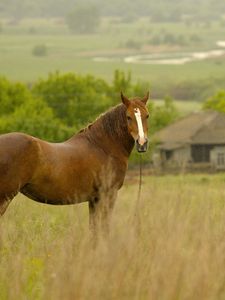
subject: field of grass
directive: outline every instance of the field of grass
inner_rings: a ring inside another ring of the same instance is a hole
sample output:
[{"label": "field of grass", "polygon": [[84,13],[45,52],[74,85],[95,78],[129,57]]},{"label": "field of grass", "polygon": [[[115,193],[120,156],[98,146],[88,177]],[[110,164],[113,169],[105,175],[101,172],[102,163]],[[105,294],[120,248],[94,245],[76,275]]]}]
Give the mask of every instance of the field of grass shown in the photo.
[{"label": "field of grass", "polygon": [[[175,99],[174,104],[177,110],[181,116],[186,115],[193,112],[200,111],[202,106],[202,104],[196,101],[182,101],[176,100]],[[164,100],[156,99],[157,100],[152,100],[155,106],[160,106],[164,104]]]},{"label": "field of grass", "polygon": [[[68,31],[67,26],[58,20],[24,20],[18,27],[10,25],[5,21],[3,24],[3,30],[0,36],[0,74],[14,80],[33,81],[40,77],[46,77],[48,73],[57,70],[64,72],[72,71],[81,74],[85,74],[90,73],[103,78],[108,81],[112,81],[114,69],[121,69],[125,71],[131,71],[134,80],[143,80],[151,83],[152,89],[177,82],[189,80],[194,81],[199,81],[204,79],[225,77],[225,62],[223,58],[212,59],[180,65],[156,65],[128,64],[120,59],[113,61],[97,62],[92,59],[97,56],[122,57],[128,55],[144,53],[183,51],[214,49],[216,41],[224,38],[224,27],[218,22],[211,23],[209,27],[203,24],[188,26],[182,23],[159,23],[151,24],[147,18],[131,24],[120,23],[106,19],[102,24],[99,32],[93,35],[71,35]],[[167,32],[177,35],[181,34],[186,38],[196,33],[196,28],[198,28],[197,33],[201,38],[201,42],[188,44],[183,46],[149,46],[149,39],[154,35],[158,35]],[[32,49],[37,45],[42,45],[46,45],[48,53],[43,57],[35,57],[32,53]],[[131,39],[141,45],[139,49],[127,48],[125,43]]]},{"label": "field of grass", "polygon": [[134,211],[138,186],[138,178],[129,177],[119,194],[112,222],[112,229],[108,241],[101,241],[97,249],[92,249],[89,239],[88,224],[88,212],[86,204],[66,207],[52,207],[30,201],[22,196],[17,196],[0,222],[0,299],[138,299],[170,300],[179,299],[186,299],[197,300],[201,299],[222,300],[225,296],[225,174],[217,175],[184,175],[155,177],[151,176],[145,177],[140,205],[141,224],[137,232],[135,225]]}]

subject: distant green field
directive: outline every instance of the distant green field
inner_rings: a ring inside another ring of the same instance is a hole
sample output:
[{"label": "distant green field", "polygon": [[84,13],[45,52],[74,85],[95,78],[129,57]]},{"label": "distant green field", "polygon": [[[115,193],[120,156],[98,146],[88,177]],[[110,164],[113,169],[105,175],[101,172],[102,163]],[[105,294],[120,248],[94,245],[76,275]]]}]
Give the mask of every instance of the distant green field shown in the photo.
[{"label": "distant green field", "polygon": [[[207,59],[207,60],[189,63],[182,65],[159,65],[131,64],[125,63],[122,59],[128,55],[151,53],[158,53],[194,51],[200,51],[218,48],[215,41],[224,39],[224,27],[219,23],[213,23],[209,26],[192,24],[192,26],[187,26],[187,24],[173,23],[153,24],[146,19],[131,24],[119,23],[115,20],[105,19],[98,33],[91,35],[71,35],[68,31],[67,27],[59,20],[25,20],[18,26],[14,26],[8,25],[6,19],[3,23],[3,30],[0,36],[0,74],[10,79],[31,82],[40,77],[46,77],[48,73],[57,70],[64,72],[75,72],[81,74],[85,74],[89,73],[105,79],[110,82],[113,77],[114,69],[120,69],[126,71],[131,71],[133,80],[143,80],[150,83],[153,90],[160,89],[166,85],[187,81],[197,82],[206,79],[225,78],[225,57]],[[152,46],[148,43],[152,36],[164,34],[166,31],[175,35],[182,35],[184,39],[188,40],[191,35],[196,34],[200,37],[199,43],[188,43],[182,46],[162,45]],[[47,55],[43,57],[34,56],[32,53],[33,48],[38,45],[45,45],[47,48]],[[116,57],[116,59],[102,62],[95,62],[93,57]],[[125,45],[129,39],[140,45],[139,49],[131,48]]]},{"label": "distant green field", "polygon": [[[190,113],[195,111],[199,111],[201,108],[201,103],[200,103],[196,101],[181,101],[178,100],[174,101],[175,106],[180,114],[182,115],[186,115]],[[152,100],[154,104],[154,105],[159,106],[163,104],[165,102],[162,100],[158,100],[158,99],[156,100]]]}]

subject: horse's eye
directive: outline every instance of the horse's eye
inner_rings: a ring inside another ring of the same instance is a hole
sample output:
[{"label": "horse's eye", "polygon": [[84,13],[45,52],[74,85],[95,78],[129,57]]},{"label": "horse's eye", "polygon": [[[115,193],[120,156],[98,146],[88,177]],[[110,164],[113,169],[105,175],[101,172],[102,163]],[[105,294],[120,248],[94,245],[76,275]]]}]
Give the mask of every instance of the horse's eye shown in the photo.
[{"label": "horse's eye", "polygon": [[148,120],[149,116],[149,115],[147,115],[146,117]]},{"label": "horse's eye", "polygon": [[129,116],[127,116],[127,120],[130,121],[133,119]]}]

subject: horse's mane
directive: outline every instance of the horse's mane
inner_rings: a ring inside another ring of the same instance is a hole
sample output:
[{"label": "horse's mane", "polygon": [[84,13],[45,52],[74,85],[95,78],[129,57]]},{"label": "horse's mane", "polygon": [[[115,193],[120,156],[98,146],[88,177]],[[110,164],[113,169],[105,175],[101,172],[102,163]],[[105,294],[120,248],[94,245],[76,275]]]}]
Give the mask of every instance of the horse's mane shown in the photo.
[{"label": "horse's mane", "polygon": [[[96,120],[90,123],[84,128],[83,128],[78,132],[81,133],[87,133],[89,129],[93,130],[93,125],[99,125],[101,124],[104,129],[111,135],[116,134],[121,130],[121,125],[123,124],[127,124],[123,121],[127,120],[124,118],[126,117],[125,112],[126,110],[124,104],[120,104],[99,115],[96,119]],[[97,131],[99,128],[97,130],[97,126],[95,126]]]},{"label": "horse's mane", "polygon": [[117,141],[123,143],[126,149],[132,142],[133,145],[133,140],[128,131],[127,123],[126,118],[126,107],[122,104],[118,104],[120,105],[115,106],[99,116],[95,121],[91,123],[86,127],[80,130],[78,134],[81,134],[93,139],[95,137],[99,137],[102,133],[103,135],[105,134],[109,137],[117,139]]}]

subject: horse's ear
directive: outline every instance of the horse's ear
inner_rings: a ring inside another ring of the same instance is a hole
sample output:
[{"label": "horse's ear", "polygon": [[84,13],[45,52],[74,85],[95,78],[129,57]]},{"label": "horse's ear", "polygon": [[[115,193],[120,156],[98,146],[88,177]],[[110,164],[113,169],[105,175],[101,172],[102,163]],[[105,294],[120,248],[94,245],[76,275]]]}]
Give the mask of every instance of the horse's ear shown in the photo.
[{"label": "horse's ear", "polygon": [[127,97],[123,95],[122,90],[121,93],[121,97],[123,104],[127,107],[130,105],[130,101]]},{"label": "horse's ear", "polygon": [[145,104],[146,104],[149,98],[149,90],[146,95],[142,98],[142,102]]}]

